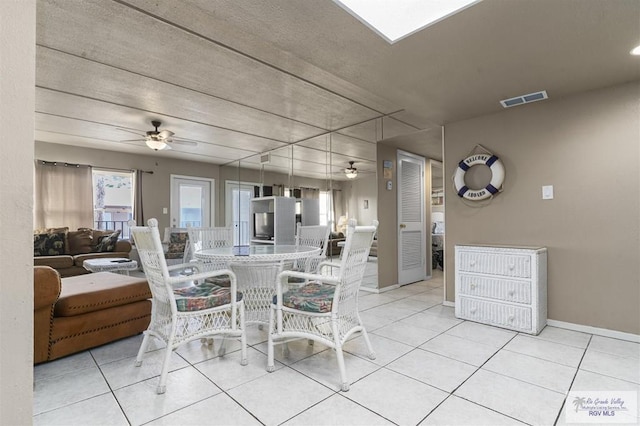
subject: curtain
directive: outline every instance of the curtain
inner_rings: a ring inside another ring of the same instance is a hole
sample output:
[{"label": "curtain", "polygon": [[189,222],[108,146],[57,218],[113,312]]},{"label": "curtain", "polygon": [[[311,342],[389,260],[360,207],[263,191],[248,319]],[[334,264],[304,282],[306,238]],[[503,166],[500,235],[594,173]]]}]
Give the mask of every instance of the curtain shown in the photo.
[{"label": "curtain", "polygon": [[301,193],[301,197],[299,198],[312,199],[319,199],[320,197],[320,190],[316,188],[304,188],[300,188]]},{"label": "curtain", "polygon": [[134,181],[134,197],[133,216],[138,226],[145,226],[145,220],[143,211],[142,184],[142,176],[146,173],[141,170],[135,170]]},{"label": "curtain", "polygon": [[37,160],[35,166],[34,228],[67,227],[71,230],[75,230],[81,227],[93,228],[94,221],[92,172],[89,166],[66,165],[65,163],[51,163]]},{"label": "curtain", "polygon": [[334,188],[331,192],[331,204],[333,211],[333,226],[336,231],[336,227],[340,219],[344,214],[344,203],[342,193],[342,191]]}]

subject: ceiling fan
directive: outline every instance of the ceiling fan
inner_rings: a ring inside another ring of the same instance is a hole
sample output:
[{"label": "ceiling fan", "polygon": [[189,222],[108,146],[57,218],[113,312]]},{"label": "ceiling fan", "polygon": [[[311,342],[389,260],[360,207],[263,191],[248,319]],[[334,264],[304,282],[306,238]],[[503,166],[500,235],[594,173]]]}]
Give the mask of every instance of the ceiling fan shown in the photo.
[{"label": "ceiling fan", "polygon": [[156,129],[148,131],[143,135],[121,128],[118,129],[139,135],[142,139],[123,140],[122,142],[144,141],[148,147],[156,151],[160,150],[171,149],[171,144],[177,144],[189,146],[195,146],[198,144],[194,141],[178,138],[173,138],[174,133],[168,130],[158,130],[162,123],[156,120],[151,121],[151,123]]}]

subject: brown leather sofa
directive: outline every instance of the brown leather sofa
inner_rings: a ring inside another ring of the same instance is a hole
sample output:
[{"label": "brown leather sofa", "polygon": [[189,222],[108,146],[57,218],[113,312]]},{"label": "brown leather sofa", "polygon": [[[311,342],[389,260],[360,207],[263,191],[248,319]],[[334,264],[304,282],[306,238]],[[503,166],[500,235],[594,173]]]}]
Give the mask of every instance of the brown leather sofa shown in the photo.
[{"label": "brown leather sofa", "polygon": [[142,332],[148,327],[151,313],[151,294],[146,280],[108,272],[102,272],[61,279],[60,274],[49,266],[34,266],[34,364],[52,360]]},{"label": "brown leather sofa", "polygon": [[68,228],[51,228],[48,230],[43,230],[40,232],[62,231],[65,235],[65,245],[64,254],[49,256],[34,256],[34,265],[41,266],[49,266],[57,270],[62,277],[67,277],[91,273],[83,267],[84,260],[98,258],[128,258],[132,248],[131,243],[127,240],[118,240],[113,251],[103,252],[97,252],[96,249],[100,237],[113,233],[112,230],[79,229],[78,231],[68,231]]}]

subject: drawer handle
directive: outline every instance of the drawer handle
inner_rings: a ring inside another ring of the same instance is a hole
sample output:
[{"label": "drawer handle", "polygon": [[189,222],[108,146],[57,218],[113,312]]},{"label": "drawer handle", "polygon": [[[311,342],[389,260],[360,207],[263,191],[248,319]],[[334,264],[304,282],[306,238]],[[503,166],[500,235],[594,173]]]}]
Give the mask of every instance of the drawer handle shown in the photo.
[{"label": "drawer handle", "polygon": [[513,264],[511,264],[508,266],[509,270],[513,271],[515,269],[515,265]]},{"label": "drawer handle", "polygon": [[513,322],[515,320],[515,316],[513,315],[511,315],[507,318],[509,322]]},{"label": "drawer handle", "polygon": [[473,291],[476,287],[476,284],[475,283],[471,283],[470,286],[470,287]]},{"label": "drawer handle", "polygon": [[474,267],[476,265],[476,261],[471,261],[470,264],[471,267]]},{"label": "drawer handle", "polygon": [[475,314],[477,312],[477,308],[472,308],[470,311],[470,313]]},{"label": "drawer handle", "polygon": [[514,296],[515,292],[512,290],[508,292],[508,296]]}]

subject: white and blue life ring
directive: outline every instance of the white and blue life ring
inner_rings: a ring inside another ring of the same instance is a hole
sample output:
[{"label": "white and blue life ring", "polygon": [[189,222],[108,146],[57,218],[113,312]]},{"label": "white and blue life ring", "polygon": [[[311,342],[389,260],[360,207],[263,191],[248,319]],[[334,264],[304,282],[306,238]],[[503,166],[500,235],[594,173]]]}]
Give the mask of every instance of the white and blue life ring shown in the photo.
[{"label": "white and blue life ring", "polygon": [[[457,195],[469,200],[483,200],[492,196],[501,191],[505,175],[505,171],[502,163],[497,156],[490,154],[473,154],[461,161],[458,165],[454,178],[454,183]],[[467,187],[465,181],[465,175],[467,170],[474,165],[481,165],[483,164],[491,168],[492,176],[491,181],[485,188],[474,190]]]}]

